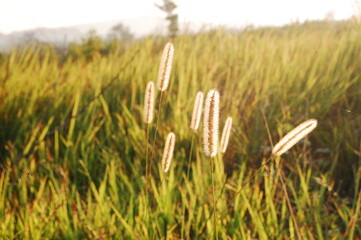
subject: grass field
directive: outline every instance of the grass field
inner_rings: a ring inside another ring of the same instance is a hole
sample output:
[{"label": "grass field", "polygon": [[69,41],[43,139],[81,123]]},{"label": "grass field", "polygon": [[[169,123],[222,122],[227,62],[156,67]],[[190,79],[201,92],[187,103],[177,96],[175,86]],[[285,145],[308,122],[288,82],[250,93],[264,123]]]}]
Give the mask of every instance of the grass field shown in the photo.
[{"label": "grass field", "polygon": [[[361,239],[361,26],[353,22],[323,23],[296,24],[282,28],[266,28],[238,33],[222,29],[195,34],[184,34],[171,40],[175,49],[169,88],[164,92],[160,108],[160,93],[156,89],[155,118],[149,129],[150,136],[147,143],[147,125],[143,121],[143,108],[145,89],[149,81],[156,82],[161,54],[168,39],[161,37],[148,37],[112,51],[108,55],[93,54],[91,60],[83,57],[60,59],[51,48],[28,47],[24,50],[15,50],[0,59],[0,239],[210,239],[214,238],[223,239]],[[190,129],[194,100],[198,91],[205,93],[216,88],[220,94],[220,131],[228,117],[233,117],[233,126],[227,151],[213,158],[216,211],[214,211],[210,161],[203,153],[202,126],[195,132]],[[306,138],[281,157],[274,157],[265,166],[259,168],[271,155],[272,145],[294,127],[310,118],[318,119],[318,127]],[[175,150],[169,172],[162,172],[161,162],[165,140],[170,131],[176,134]],[[146,177],[147,148],[154,163],[148,181]],[[187,178],[187,164],[190,158],[190,173]],[[153,146],[156,127],[157,137]],[[286,191],[291,202],[287,202]]]}]

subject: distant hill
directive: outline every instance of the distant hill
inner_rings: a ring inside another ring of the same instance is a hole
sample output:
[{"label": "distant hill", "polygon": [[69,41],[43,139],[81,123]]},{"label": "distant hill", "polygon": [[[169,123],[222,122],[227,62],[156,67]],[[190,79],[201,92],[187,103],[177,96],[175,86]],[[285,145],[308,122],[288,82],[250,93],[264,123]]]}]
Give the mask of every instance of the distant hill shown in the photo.
[{"label": "distant hill", "polygon": [[137,38],[153,33],[157,33],[161,34],[165,32],[166,26],[167,24],[165,20],[160,18],[154,17],[144,16],[132,19],[116,20],[104,22],[71,26],[72,27],[50,28],[39,28],[7,34],[0,33],[0,51],[6,51],[18,44],[24,43],[30,40],[34,40],[51,43],[58,45],[65,45],[71,42],[79,42],[91,30],[95,30],[99,36],[105,38],[112,28],[114,26],[120,23],[128,27],[133,34]]},{"label": "distant hill", "polygon": [[[39,28],[7,34],[0,33],[0,51],[7,51],[16,45],[25,43],[31,40],[36,40],[40,42],[45,42],[54,44],[58,46],[66,46],[71,42],[80,42],[90,30],[95,30],[100,37],[106,38],[114,26],[120,23],[129,28],[130,32],[137,38],[152,34],[165,34],[167,30],[167,20],[157,17],[143,16],[138,18],[130,19],[116,20],[104,22],[71,26],[70,27],[50,28]],[[330,21],[320,20],[315,20],[311,21],[306,21],[302,23],[293,23],[280,26],[252,26],[226,27],[227,31],[240,32],[246,29],[257,29],[259,30],[271,28],[278,31],[282,31],[283,28],[301,27],[305,29],[320,29],[331,26],[334,28],[343,29],[353,21],[347,20]],[[189,31],[194,32],[200,32],[210,30],[218,26],[210,24],[180,23],[180,32],[185,32]]]},{"label": "distant hill", "polygon": [[129,28],[130,30],[137,38],[154,33],[165,33],[167,23],[165,19],[154,17],[146,16],[131,19],[115,20],[111,21],[92,24],[89,24],[74,26],[75,27],[84,34],[88,32],[89,30],[94,29],[101,36],[105,36],[110,32],[111,28],[119,23],[121,23]]}]

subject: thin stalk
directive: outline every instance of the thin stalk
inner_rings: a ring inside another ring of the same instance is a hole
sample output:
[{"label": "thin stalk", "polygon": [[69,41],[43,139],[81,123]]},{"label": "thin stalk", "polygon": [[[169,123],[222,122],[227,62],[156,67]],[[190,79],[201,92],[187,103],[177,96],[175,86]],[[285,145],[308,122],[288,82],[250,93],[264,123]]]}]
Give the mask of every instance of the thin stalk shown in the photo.
[{"label": "thin stalk", "polygon": [[[155,145],[155,143],[157,135],[158,128],[159,124],[160,118],[161,107],[163,102],[163,90],[160,95],[159,104],[157,115],[157,122],[155,130],[155,133],[153,141],[153,148]],[[155,154],[154,155],[155,157]]]},{"label": "thin stalk", "polygon": [[263,109],[261,109],[262,114],[265,124],[265,128],[266,126],[267,134],[272,148],[273,150],[273,145],[274,147],[270,131],[266,117]]},{"label": "thin stalk", "polygon": [[283,191],[284,191],[287,203],[287,205],[289,209],[291,216],[292,219],[294,223],[298,239],[301,240],[302,238],[299,228],[298,224],[297,223],[296,218],[293,211],[290,200],[285,183],[283,178],[283,174],[280,167],[279,168],[280,174],[280,178],[282,185]]},{"label": "thin stalk", "polygon": [[[204,234],[206,226],[206,225],[211,218],[212,215],[215,210],[216,209],[212,209],[207,219],[205,220],[200,232],[200,235],[199,233],[198,238],[202,238],[200,237]],[[226,178],[221,189],[219,194],[216,200],[216,206],[218,202],[220,200],[225,189],[225,185],[226,185],[228,178],[227,180],[227,176]],[[221,220],[222,218],[223,217],[219,217],[217,221]]]},{"label": "thin stalk", "polygon": [[160,188],[163,188],[163,183],[166,181],[163,181],[167,178],[167,174],[169,175],[171,173],[168,173],[170,172],[166,173],[162,171],[160,171],[160,173],[162,176],[160,179]]},{"label": "thin stalk", "polygon": [[146,195],[146,216],[147,218],[150,214],[148,201],[149,197],[149,174],[148,170],[149,166],[149,161],[148,157],[149,149],[148,147],[149,143],[148,144],[149,138],[149,133],[150,129],[149,125],[151,124],[147,124],[146,139],[146,174],[146,179],[145,177],[146,183],[145,187]]},{"label": "thin stalk", "polygon": [[188,161],[187,170],[187,180],[189,177],[190,167],[191,163],[191,159],[192,155],[193,147],[194,138],[195,134],[193,133],[191,140],[191,144],[190,153]]},{"label": "thin stalk", "polygon": [[[354,214],[351,218],[350,221],[350,229],[349,239],[354,239],[355,229],[355,228],[357,221],[359,221],[357,217],[359,214],[361,207],[361,189],[360,189],[357,200],[357,204],[355,209]],[[346,233],[348,233],[349,232],[348,229]],[[346,235],[347,237],[347,234]]]},{"label": "thin stalk", "polygon": [[149,165],[149,161],[148,157],[149,151],[148,144],[149,146],[148,140],[149,142],[149,133],[150,129],[149,124],[147,124],[146,137],[146,185],[148,190],[148,179],[149,181],[148,177],[149,179],[148,171]]},{"label": "thin stalk", "polygon": [[267,163],[273,159],[271,157],[269,158],[257,169],[246,179],[248,180],[244,182],[241,187],[240,190],[237,191],[235,195],[231,200],[231,202],[235,200],[235,199],[241,192],[244,188],[249,182],[254,176],[255,178],[255,176],[258,172],[259,171],[266,165],[269,164]]},{"label": "thin stalk", "polygon": [[[188,162],[187,168],[187,172],[186,179],[190,178],[189,177],[189,175],[190,167],[192,154],[193,148],[194,135],[195,135],[193,132],[191,140],[191,145],[189,157]],[[182,220],[183,220],[181,232],[181,239],[185,238],[184,237],[185,223],[185,204],[183,204],[182,215]]]},{"label": "thin stalk", "polygon": [[216,223],[217,225],[216,212],[216,205],[215,192],[214,175],[214,171],[212,159],[213,158],[209,157],[211,168],[211,178],[212,184],[213,206],[214,211],[213,212],[213,226],[215,237],[218,240],[217,228]]},{"label": "thin stalk", "polygon": [[[240,189],[241,190],[238,190],[230,201],[231,202],[233,202],[236,198],[242,191],[244,188],[249,182],[257,173],[259,171],[268,163],[272,160],[272,157],[270,157],[257,169],[250,175],[242,185]],[[199,236],[203,235],[205,227],[207,223],[210,219],[212,217],[208,217],[205,221],[201,231],[201,233]],[[227,177],[222,188],[221,193],[218,197],[216,203],[217,204],[219,199],[220,199],[224,188],[227,181]],[[221,214],[223,215],[218,218],[217,222],[223,219],[227,216],[228,216],[227,213],[225,214]],[[214,209],[212,212],[213,213]]]},{"label": "thin stalk", "polygon": [[157,122],[156,124],[154,137],[153,142],[153,153],[151,158],[150,159],[150,165],[148,169],[148,175],[152,174],[151,173],[152,166],[153,164],[153,160],[155,160],[156,154],[155,144],[157,135],[158,128],[160,119],[160,115],[162,103],[163,97],[163,90],[160,95],[158,111],[157,116]]}]

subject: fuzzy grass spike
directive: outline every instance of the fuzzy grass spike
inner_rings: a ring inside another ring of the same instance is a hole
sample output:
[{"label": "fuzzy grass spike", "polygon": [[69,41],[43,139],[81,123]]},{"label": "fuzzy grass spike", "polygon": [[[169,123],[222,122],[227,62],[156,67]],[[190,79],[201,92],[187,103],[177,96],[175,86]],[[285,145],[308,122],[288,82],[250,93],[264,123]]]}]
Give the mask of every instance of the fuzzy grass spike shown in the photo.
[{"label": "fuzzy grass spike", "polygon": [[149,82],[147,85],[145,94],[144,105],[144,122],[148,124],[149,124],[153,121],[154,105],[154,84],[153,82]]},{"label": "fuzzy grass spike", "polygon": [[164,91],[168,88],[171,71],[173,58],[174,54],[174,47],[172,43],[169,42],[165,45],[161,59],[158,76],[158,82],[157,80],[158,88],[159,90],[163,92]]},{"label": "fuzzy grass spike", "polygon": [[291,148],[303,138],[306,136],[316,128],[318,123],[316,119],[310,119],[302,123],[292,130],[281,139],[274,147],[272,151],[272,155],[280,156]]},{"label": "fuzzy grass spike", "polygon": [[225,153],[226,150],[228,145],[230,134],[232,127],[232,118],[230,117],[228,117],[226,121],[225,125],[222,132],[221,141],[221,152],[224,153]]},{"label": "fuzzy grass spike", "polygon": [[203,100],[204,96],[202,92],[198,92],[196,96],[195,102],[194,105],[192,117],[191,124],[190,128],[194,130],[195,131],[198,129],[200,122],[202,110],[203,104]]},{"label": "fuzzy grass spike", "polygon": [[176,138],[174,133],[172,132],[168,134],[165,145],[163,154],[162,163],[162,168],[164,172],[168,172],[172,160],[175,144],[175,140]]},{"label": "fuzzy grass spike", "polygon": [[207,157],[213,157],[217,155],[218,147],[218,140],[219,118],[219,94],[216,90],[212,90],[208,92],[205,103],[204,117],[203,130],[203,138],[204,152]]}]

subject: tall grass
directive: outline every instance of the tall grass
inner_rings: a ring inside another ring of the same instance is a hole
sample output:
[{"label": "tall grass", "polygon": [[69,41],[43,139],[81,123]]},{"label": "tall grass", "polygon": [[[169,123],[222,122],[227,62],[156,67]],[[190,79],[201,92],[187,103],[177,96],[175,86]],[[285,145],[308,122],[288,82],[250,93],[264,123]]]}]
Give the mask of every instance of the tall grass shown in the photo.
[{"label": "tall grass", "polygon": [[[88,61],[80,59],[61,62],[49,51],[34,47],[21,51],[13,50],[0,67],[0,202],[0,239],[143,239],[178,238],[183,234],[184,239],[209,239],[214,231],[211,216],[213,211],[212,190],[215,189],[215,208],[219,219],[216,223],[218,239],[295,239],[297,234],[283,189],[287,188],[290,201],[301,236],[305,239],[355,239],[361,235],[360,220],[360,171],[361,71],[361,34],[359,27],[350,22],[344,23],[326,23],[319,24],[291,25],[287,27],[247,30],[240,33],[218,30],[195,34],[185,34],[172,40],[177,53],[174,58],[171,78],[162,107],[162,121],[158,129],[159,139],[165,139],[169,132],[174,131],[178,138],[171,166],[167,174],[163,173],[161,159],[164,141],[156,141],[154,149],[156,158],[154,172],[147,181],[144,177],[146,157],[146,133],[143,120],[144,90],[148,81],[156,79],[158,71],[154,64],[159,62],[166,41],[161,38],[145,38],[105,57],[99,55]],[[213,88],[220,90],[220,122],[225,122],[227,116],[233,116],[232,135],[226,152],[214,158],[214,189],[210,177],[211,167],[203,153],[201,136],[189,129],[194,98],[198,91],[207,91]],[[257,168],[268,159],[272,151],[262,113],[263,111],[273,139],[277,139],[305,119],[316,118],[319,123],[318,130],[277,159],[263,166],[250,178]],[[190,176],[186,176],[192,135],[194,139]],[[149,185],[149,200],[145,189],[146,180]],[[115,79],[106,91],[101,90]],[[119,67],[131,59],[121,71]],[[242,185],[242,191],[235,195]]]}]

